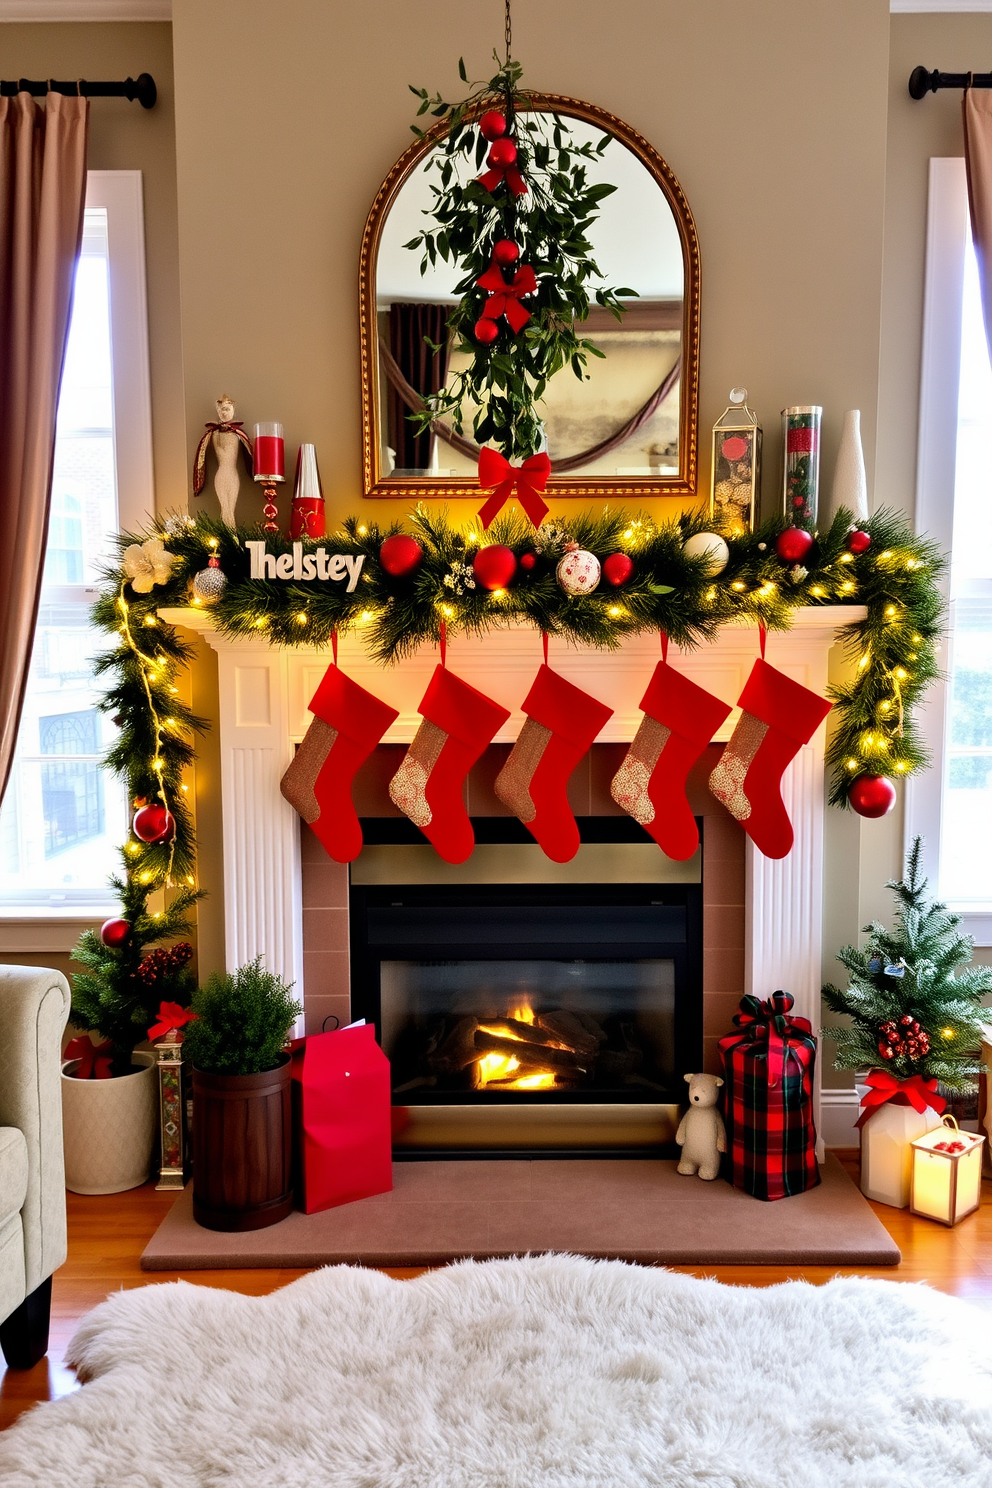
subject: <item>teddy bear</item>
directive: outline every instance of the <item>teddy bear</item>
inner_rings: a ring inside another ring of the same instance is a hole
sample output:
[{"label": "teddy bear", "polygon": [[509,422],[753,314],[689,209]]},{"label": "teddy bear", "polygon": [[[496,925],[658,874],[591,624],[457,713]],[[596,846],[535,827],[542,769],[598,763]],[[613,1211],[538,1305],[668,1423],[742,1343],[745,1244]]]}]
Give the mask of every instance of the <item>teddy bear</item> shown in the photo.
[{"label": "teddy bear", "polygon": [[726,1152],[726,1133],[722,1116],[717,1108],[719,1088],[724,1084],[723,1079],[706,1073],[696,1073],[683,1076],[689,1087],[689,1108],[680,1122],[675,1139],[682,1151],[677,1170],[679,1174],[690,1175],[697,1174],[701,1179],[714,1180],[720,1175],[720,1154]]}]

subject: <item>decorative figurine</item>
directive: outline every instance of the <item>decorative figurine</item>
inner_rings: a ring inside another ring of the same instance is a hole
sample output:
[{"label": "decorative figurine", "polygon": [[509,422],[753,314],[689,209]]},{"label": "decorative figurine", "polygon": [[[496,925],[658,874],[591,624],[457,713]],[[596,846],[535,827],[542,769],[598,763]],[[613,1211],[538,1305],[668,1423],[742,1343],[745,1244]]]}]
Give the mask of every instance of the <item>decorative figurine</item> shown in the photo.
[{"label": "decorative figurine", "polygon": [[676,1142],[682,1149],[677,1172],[686,1175],[696,1175],[705,1180],[715,1180],[720,1174],[720,1155],[727,1150],[725,1126],[718,1107],[719,1097],[718,1092],[724,1083],[722,1078],[704,1073],[696,1073],[683,1076],[689,1087],[689,1109],[682,1118],[676,1134]]},{"label": "decorative figurine", "polygon": [[222,519],[228,528],[235,529],[235,511],[240,489],[238,455],[242,449],[247,457],[249,474],[252,474],[252,445],[240,422],[234,422],[235,404],[225,393],[216,400],[217,421],[207,423],[195,454],[193,476],[193,495],[200,496],[205,483],[205,465],[207,445],[211,443],[218,459],[214,480],[214,489],[220,505]]}]

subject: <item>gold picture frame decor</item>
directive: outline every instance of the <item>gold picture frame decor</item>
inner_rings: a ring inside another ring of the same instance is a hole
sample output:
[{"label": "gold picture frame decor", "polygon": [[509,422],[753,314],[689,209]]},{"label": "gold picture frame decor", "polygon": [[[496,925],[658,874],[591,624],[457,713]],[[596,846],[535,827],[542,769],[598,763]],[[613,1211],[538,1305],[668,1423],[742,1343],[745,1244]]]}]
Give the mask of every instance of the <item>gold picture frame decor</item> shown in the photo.
[{"label": "gold picture frame decor", "polygon": [[[647,399],[606,438],[556,464],[551,448],[552,470],[546,494],[558,498],[608,499],[629,502],[655,497],[693,498],[697,495],[700,289],[700,256],[695,226],[686,197],[669,165],[647,140],[622,120],[597,106],[561,94],[530,94],[530,109],[559,115],[607,133],[633,154],[663,193],[678,236],[683,268],[681,302],[659,300],[650,305],[633,300],[635,329],[681,331],[677,361]],[[418,473],[393,473],[384,457],[385,390],[387,378],[408,407],[415,407],[416,392],[402,378],[380,333],[377,275],[384,226],[402,188],[447,132],[443,122],[410,145],[390,171],[376,195],[363,232],[360,262],[360,338],[364,497],[407,500],[464,498],[478,502],[480,491],[477,476],[465,469],[453,475],[428,470]],[[636,466],[636,473],[574,473],[584,463],[592,463],[604,447],[616,448],[621,435],[634,433],[678,384],[678,449],[665,452],[673,469],[654,475]],[[463,464],[479,455],[476,445],[446,429],[444,447],[456,450]],[[593,311],[583,329],[588,334],[606,331],[605,312]]]}]

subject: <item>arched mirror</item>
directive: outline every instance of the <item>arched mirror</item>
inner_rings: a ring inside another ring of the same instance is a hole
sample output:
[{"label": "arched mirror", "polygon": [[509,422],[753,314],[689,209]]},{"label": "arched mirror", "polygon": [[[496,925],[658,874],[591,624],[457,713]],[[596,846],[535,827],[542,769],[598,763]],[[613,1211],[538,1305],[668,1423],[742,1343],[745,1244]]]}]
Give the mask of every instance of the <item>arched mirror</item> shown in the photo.
[{"label": "arched mirror", "polygon": [[[589,361],[587,380],[563,374],[550,380],[541,409],[553,468],[548,491],[555,496],[597,497],[694,496],[696,490],[699,312],[699,252],[689,205],[668,165],[646,140],[613,115],[578,100],[554,95],[531,95],[531,107],[563,116],[576,142],[611,140],[589,169],[589,176],[617,187],[600,204],[599,216],[588,231],[604,284],[635,290],[621,321],[596,305],[580,329],[605,355]],[[421,253],[405,246],[423,230],[432,199],[430,161],[440,135],[436,129],[410,147],[390,172],[373,204],[363,237],[360,288],[365,496],[478,498],[478,446],[441,419],[420,435],[408,416],[458,372],[460,355],[446,329],[446,318],[457,301],[458,269],[440,261],[421,274]]]}]

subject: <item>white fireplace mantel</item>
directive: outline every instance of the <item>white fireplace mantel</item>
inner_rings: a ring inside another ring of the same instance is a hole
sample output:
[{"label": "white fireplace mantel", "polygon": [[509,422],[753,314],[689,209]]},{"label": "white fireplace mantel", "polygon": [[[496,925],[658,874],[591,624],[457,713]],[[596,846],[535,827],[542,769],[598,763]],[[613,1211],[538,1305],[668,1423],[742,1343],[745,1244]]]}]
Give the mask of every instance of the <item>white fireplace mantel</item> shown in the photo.
[{"label": "white fireplace mantel", "polygon": [[[302,926],[299,818],[280,793],[279,782],[311,720],[307,706],[331,658],[322,651],[273,647],[262,640],[228,638],[215,629],[209,610],[161,609],[162,619],[201,633],[218,654],[227,965],[232,969],[261,953],[271,969],[303,988]],[[747,843],[745,989],[762,996],[784,987],[796,997],[796,1012],[818,1025],[821,952],[825,725],[820,728],[787,770],[782,793],[795,830],[795,846],[785,860],[768,860]],[[552,640],[549,659],[553,668],[615,710],[598,738],[605,742],[631,741],[641,719],[639,703],[659,654],[658,636],[641,635],[608,652]],[[522,723],[520,704],[542,659],[539,633],[522,627],[480,637],[457,637],[449,644],[447,663],[452,670],[512,711],[496,741],[513,741]],[[430,646],[394,666],[384,667],[366,657],[360,631],[341,637],[338,662],[353,678],[400,713],[383,742],[410,742],[420,721],[417,707],[439,657]],[[840,627],[865,618],[864,608],[848,606],[799,609],[789,632],[768,634],[767,661],[816,693],[826,690],[828,654]],[[727,625],[712,642],[690,652],[670,651],[669,660],[700,685],[731,703],[738,697],[759,649],[755,627]],[[716,738],[727,739],[737,719],[736,709]]]}]

